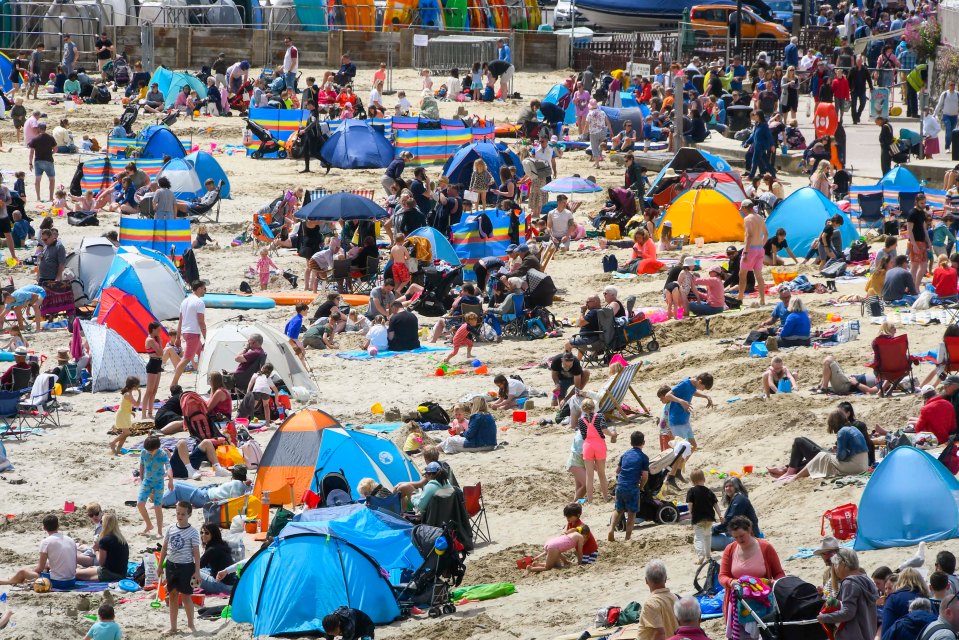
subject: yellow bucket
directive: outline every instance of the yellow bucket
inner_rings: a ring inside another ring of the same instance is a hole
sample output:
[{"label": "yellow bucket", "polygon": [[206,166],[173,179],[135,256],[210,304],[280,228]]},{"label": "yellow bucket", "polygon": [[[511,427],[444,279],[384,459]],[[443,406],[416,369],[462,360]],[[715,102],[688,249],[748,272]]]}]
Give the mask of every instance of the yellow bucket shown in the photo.
[{"label": "yellow bucket", "polygon": [[618,224],[610,224],[605,227],[605,236],[606,240],[613,240],[613,241],[621,239],[620,229]]}]

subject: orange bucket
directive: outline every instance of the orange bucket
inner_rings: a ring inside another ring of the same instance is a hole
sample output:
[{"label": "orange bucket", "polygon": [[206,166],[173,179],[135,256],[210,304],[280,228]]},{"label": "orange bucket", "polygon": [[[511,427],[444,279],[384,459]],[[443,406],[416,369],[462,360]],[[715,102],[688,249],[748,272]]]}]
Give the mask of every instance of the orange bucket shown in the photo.
[{"label": "orange bucket", "polygon": [[513,422],[520,423],[525,423],[527,419],[527,412],[523,410],[514,410],[512,417]]},{"label": "orange bucket", "polygon": [[258,520],[246,520],[245,525],[245,532],[248,533],[253,534],[257,533],[258,529]]}]

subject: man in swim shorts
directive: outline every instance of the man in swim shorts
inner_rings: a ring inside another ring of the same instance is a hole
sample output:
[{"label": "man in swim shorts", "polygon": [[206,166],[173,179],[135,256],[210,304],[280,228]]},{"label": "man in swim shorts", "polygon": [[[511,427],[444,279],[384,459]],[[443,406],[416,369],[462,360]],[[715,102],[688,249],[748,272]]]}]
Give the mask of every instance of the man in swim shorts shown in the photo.
[{"label": "man in swim shorts", "polygon": [[741,302],[744,297],[748,273],[753,271],[756,281],[756,286],[760,299],[760,305],[765,305],[765,292],[762,274],[764,251],[764,246],[768,238],[768,231],[762,216],[756,213],[753,200],[747,199],[742,202],[741,212],[744,216],[744,225],[745,229],[744,240],[745,245],[740,262],[739,285],[737,297]]}]

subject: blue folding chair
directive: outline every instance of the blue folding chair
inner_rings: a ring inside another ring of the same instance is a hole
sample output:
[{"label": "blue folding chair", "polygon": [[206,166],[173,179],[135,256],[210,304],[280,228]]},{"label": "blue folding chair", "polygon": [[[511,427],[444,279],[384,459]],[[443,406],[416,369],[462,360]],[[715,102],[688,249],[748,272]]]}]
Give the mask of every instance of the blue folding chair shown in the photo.
[{"label": "blue folding chair", "polygon": [[23,424],[20,420],[20,409],[19,409],[21,394],[19,391],[5,391],[0,391],[0,439],[7,437],[13,437],[20,441],[23,437],[31,432],[23,428]]},{"label": "blue folding chair", "polygon": [[402,516],[402,495],[397,493],[386,497],[380,497],[373,495],[366,498],[366,503],[369,508],[376,509],[392,513],[398,516]]}]

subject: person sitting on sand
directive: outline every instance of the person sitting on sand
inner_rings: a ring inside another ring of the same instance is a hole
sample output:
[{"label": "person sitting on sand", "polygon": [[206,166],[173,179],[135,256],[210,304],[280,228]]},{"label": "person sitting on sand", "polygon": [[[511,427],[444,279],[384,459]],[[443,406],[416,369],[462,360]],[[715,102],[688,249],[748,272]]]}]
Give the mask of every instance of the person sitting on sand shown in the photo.
[{"label": "person sitting on sand", "polygon": [[[574,529],[566,530],[560,535],[549,539],[544,545],[544,551],[539,555],[526,567],[527,571],[537,573],[547,571],[554,568],[566,568],[575,564],[583,564],[583,552],[587,536],[591,534],[588,525],[583,525]],[[564,554],[575,550],[576,559],[575,563]]]},{"label": "person sitting on sand", "polygon": [[0,585],[17,585],[36,580],[44,573],[48,574],[53,587],[57,589],[73,589],[76,581],[76,559],[77,553],[76,544],[73,539],[59,531],[59,521],[57,515],[49,514],[42,519],[42,525],[47,537],[41,542],[39,550],[39,559],[37,564],[33,569],[27,568],[21,569],[9,578],[0,580]]},{"label": "person sitting on sand", "polygon": [[757,536],[761,535],[758,523],[758,518],[754,508],[749,499],[747,490],[739,478],[733,477],[725,479],[723,486],[723,496],[722,500],[726,508],[721,521],[712,527],[711,551],[723,551],[733,540],[728,527],[733,518],[740,516],[746,517],[752,524],[752,533]]},{"label": "person sitting on sand", "polygon": [[778,292],[779,300],[776,304],[769,317],[762,322],[757,328],[751,331],[744,343],[745,346],[750,346],[753,342],[764,341],[771,336],[776,336],[778,332],[777,328],[781,326],[785,321],[789,314],[789,306],[792,296],[792,291],[786,287],[781,287]]},{"label": "person sitting on sand", "polygon": [[789,313],[784,321],[776,340],[777,348],[783,348],[811,345],[811,320],[808,312],[801,298],[795,295],[790,301],[788,309]]},{"label": "person sitting on sand", "polygon": [[507,377],[502,374],[498,374],[493,381],[497,388],[497,399],[490,404],[491,408],[496,409],[511,409],[519,406],[519,401],[525,401],[528,397],[528,389],[524,382],[517,377]]},{"label": "person sitting on sand", "polygon": [[862,374],[850,375],[846,374],[831,354],[824,359],[822,377],[819,385],[813,388],[813,393],[834,393],[838,395],[847,395],[854,390],[868,394],[875,394],[879,392],[879,383],[874,373],[870,371]]},{"label": "person sitting on sand", "polygon": [[423,476],[427,481],[420,491],[410,497],[410,502],[414,509],[419,513],[425,512],[431,499],[438,490],[450,486],[448,473],[439,462],[430,462],[424,470]]},{"label": "person sitting on sand", "polygon": [[787,381],[790,388],[796,388],[796,381],[793,375],[785,365],[782,356],[776,356],[771,360],[771,364],[763,374],[762,381],[764,397],[768,399],[770,395],[778,393],[783,381]]},{"label": "person sitting on sand", "polygon": [[778,228],[775,234],[768,239],[764,246],[764,253],[763,264],[769,266],[780,266],[785,265],[784,259],[779,257],[778,253],[784,250],[793,260],[795,265],[799,263],[798,259],[789,247],[786,237],[786,230],[783,228]]},{"label": "person sitting on sand", "polygon": [[908,423],[912,428],[914,433],[929,432],[935,434],[937,441],[940,446],[946,443],[950,435],[954,434],[956,430],[956,416],[952,403],[948,397],[936,394],[934,387],[928,385],[921,387],[920,394],[925,402],[920,410],[918,418],[909,418]]},{"label": "person sitting on sand", "polygon": [[475,450],[491,450],[497,446],[497,431],[495,419],[489,412],[485,396],[477,395],[472,401],[468,425],[462,435],[452,435],[441,444],[444,453],[451,454],[464,451]]},{"label": "person sitting on sand", "polygon": [[103,514],[101,532],[97,544],[97,562],[95,566],[81,568],[76,571],[76,579],[106,582],[115,582],[127,578],[127,565],[129,557],[129,546],[119,527],[119,523],[116,513],[109,511]]},{"label": "person sitting on sand", "polygon": [[[453,486],[459,486],[456,478],[449,464],[444,461],[440,461],[441,448],[438,446],[431,445],[424,447],[422,456],[425,466],[435,463],[439,464],[446,472],[449,483]],[[401,482],[395,485],[393,491],[408,499],[415,493],[423,488],[429,482],[424,473],[419,481],[413,481]]]},{"label": "person sitting on sand", "polygon": [[[689,310],[698,316],[719,314],[725,310],[725,301],[723,283],[721,276],[721,269],[717,264],[708,269],[709,278],[696,278],[694,282],[697,287],[693,290],[698,300],[689,304]],[[706,288],[705,294],[697,288],[700,284]]]},{"label": "person sitting on sand", "polygon": [[781,473],[779,468],[770,469],[770,474],[778,477],[778,481],[791,482],[805,477],[818,478],[846,475],[853,475],[865,472],[868,467],[868,446],[866,440],[860,430],[849,424],[846,414],[840,408],[831,412],[827,420],[828,433],[837,434],[837,442],[834,452],[824,450],[807,438],[797,438],[793,444],[788,467]]},{"label": "person sitting on sand", "polygon": [[959,338],[959,324],[948,324],[943,335],[943,339],[939,346],[937,354],[935,369],[928,374],[922,381],[920,386],[930,385],[937,376],[941,381],[945,379],[946,370],[945,368],[949,361],[949,356],[945,341],[948,337]]}]

